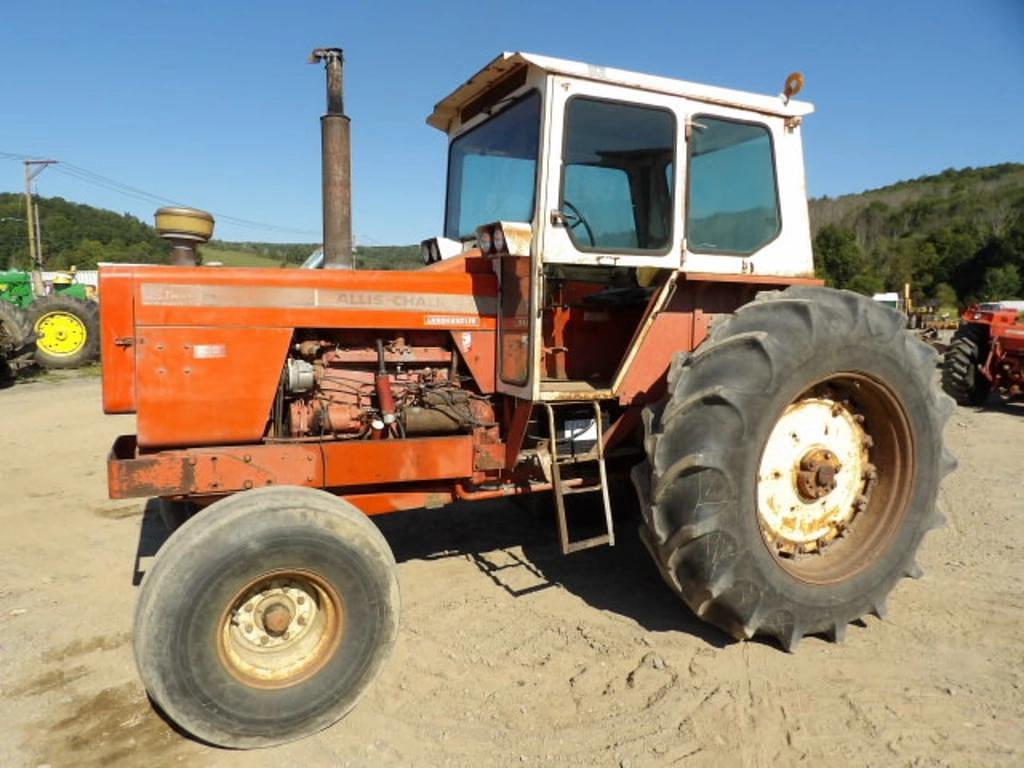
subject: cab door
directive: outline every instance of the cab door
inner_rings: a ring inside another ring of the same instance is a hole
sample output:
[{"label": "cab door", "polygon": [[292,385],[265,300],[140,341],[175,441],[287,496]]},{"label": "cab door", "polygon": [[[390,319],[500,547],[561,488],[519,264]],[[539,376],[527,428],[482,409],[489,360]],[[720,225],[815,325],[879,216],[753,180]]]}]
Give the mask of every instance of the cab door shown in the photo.
[{"label": "cab door", "polygon": [[546,264],[577,264],[626,267],[679,268],[682,236],[680,161],[684,154],[681,126],[685,125],[684,99],[675,96],[551,74],[549,145],[552,149],[545,178],[542,262]]}]

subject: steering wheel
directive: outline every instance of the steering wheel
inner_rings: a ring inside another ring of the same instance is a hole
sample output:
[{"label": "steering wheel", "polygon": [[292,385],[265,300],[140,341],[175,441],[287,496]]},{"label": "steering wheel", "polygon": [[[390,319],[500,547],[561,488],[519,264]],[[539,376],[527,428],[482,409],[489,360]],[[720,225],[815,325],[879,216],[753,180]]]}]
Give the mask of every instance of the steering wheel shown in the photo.
[{"label": "steering wheel", "polygon": [[590,247],[596,247],[596,240],[589,224],[578,208],[567,199],[563,199],[562,206],[569,209],[570,216],[563,215],[568,225],[569,230],[574,230],[582,224],[590,241]]}]

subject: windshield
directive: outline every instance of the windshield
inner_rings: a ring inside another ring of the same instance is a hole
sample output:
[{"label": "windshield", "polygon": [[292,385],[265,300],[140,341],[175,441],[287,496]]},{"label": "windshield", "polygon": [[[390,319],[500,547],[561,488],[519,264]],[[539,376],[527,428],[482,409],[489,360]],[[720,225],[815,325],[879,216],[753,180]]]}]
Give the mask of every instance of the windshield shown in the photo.
[{"label": "windshield", "polygon": [[472,236],[479,225],[500,220],[529,223],[533,218],[539,133],[540,96],[535,90],[493,117],[455,139],[450,145],[445,236],[452,239],[463,239]]}]

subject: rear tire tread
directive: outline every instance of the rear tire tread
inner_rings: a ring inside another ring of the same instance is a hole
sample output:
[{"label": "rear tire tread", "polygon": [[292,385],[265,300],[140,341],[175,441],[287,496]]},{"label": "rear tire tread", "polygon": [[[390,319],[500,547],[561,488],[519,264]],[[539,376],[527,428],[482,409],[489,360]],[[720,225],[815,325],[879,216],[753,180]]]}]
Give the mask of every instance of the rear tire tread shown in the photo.
[{"label": "rear tire tread", "polygon": [[[848,623],[871,611],[885,613],[885,597],[902,576],[920,575],[913,557],[924,533],[944,520],[938,512],[924,516],[908,559],[912,566],[900,565],[858,608],[841,615],[800,618],[769,588],[738,575],[739,545],[726,543],[732,536],[715,507],[736,506],[739,496],[728,471],[732,447],[749,436],[748,417],[753,407],[749,382],[723,377],[720,363],[731,357],[735,371],[768,371],[766,387],[774,387],[786,346],[797,332],[810,339],[863,334],[892,349],[903,359],[928,408],[934,434],[939,434],[953,407],[952,401],[930,384],[936,356],[930,348],[907,333],[902,316],[851,293],[811,287],[795,287],[759,294],[754,301],[713,323],[708,336],[698,351],[679,355],[670,367],[668,396],[661,403],[645,408],[643,420],[648,460],[636,466],[632,473],[645,521],[644,539],[663,577],[693,611],[739,639],[762,633],[775,638],[786,651],[793,651],[805,633],[822,633],[841,641]],[[695,417],[710,404],[723,405],[737,417],[734,423],[722,422],[717,429],[694,429]],[[944,448],[938,465],[942,476],[956,467],[955,458]],[[688,511],[670,509],[671,495],[696,501]],[[934,507],[934,492],[928,502]]]}]

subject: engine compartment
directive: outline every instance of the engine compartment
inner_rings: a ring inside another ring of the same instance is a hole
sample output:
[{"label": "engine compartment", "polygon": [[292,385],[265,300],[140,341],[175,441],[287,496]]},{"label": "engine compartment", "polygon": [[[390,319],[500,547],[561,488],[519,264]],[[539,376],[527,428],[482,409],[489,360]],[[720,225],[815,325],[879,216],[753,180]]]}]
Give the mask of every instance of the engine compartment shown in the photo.
[{"label": "engine compartment", "polygon": [[324,332],[300,331],[290,347],[274,403],[269,435],[276,440],[379,439],[470,433],[474,430],[498,430],[492,400],[474,389],[472,377],[461,371],[460,358],[448,333],[424,332],[399,332],[387,337],[367,331]]}]

